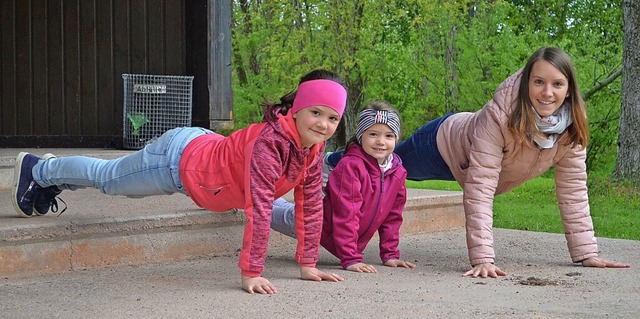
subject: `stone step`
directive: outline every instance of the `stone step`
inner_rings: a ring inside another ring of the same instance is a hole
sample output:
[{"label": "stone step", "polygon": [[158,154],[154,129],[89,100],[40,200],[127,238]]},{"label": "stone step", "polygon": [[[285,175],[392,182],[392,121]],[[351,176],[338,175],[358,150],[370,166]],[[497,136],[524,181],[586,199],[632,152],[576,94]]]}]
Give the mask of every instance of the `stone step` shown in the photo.
[{"label": "stone step", "polygon": [[[245,218],[241,210],[217,213],[200,209],[186,196],[179,194],[134,199],[121,196],[108,196],[94,189],[84,189],[62,192],[61,197],[69,208],[61,215],[50,213],[44,216],[25,218],[18,217],[13,208],[10,188],[4,188],[0,193],[0,277],[19,276],[42,273],[52,273],[72,270],[182,260],[206,256],[234,253],[240,249]],[[461,192],[409,189],[404,214],[404,221],[401,231],[403,235],[459,228],[465,226]],[[69,150],[52,150],[56,155],[79,154],[108,158],[122,156],[123,152],[115,151],[74,153]],[[295,240],[272,231],[269,246],[276,247],[295,244]],[[10,156],[5,156],[2,162],[13,175]],[[48,151],[39,150],[33,154],[42,155]],[[61,211],[65,203],[59,202]]]}]

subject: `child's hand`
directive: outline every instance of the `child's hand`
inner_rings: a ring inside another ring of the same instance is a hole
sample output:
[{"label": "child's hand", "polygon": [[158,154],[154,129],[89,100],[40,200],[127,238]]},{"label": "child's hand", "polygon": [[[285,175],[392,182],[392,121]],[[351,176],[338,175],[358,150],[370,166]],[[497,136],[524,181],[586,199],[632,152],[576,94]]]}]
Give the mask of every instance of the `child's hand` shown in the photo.
[{"label": "child's hand", "polygon": [[307,267],[301,266],[300,268],[301,278],[307,280],[320,281],[325,280],[334,282],[343,281],[344,278],[334,273],[329,273],[323,272],[314,267]]},{"label": "child's hand", "polygon": [[350,265],[346,268],[347,270],[357,272],[372,273],[376,273],[377,271],[373,265],[371,265],[363,263],[358,263]]},{"label": "child's hand", "polygon": [[242,276],[242,288],[246,291],[252,294],[255,292],[263,294],[273,294],[277,293],[277,290],[273,284],[272,284],[266,279],[262,277],[254,277]]},{"label": "child's hand", "polygon": [[392,267],[399,267],[410,268],[412,269],[416,267],[416,265],[412,263],[407,261],[398,260],[390,259],[392,260],[387,260],[384,264],[385,266]]}]

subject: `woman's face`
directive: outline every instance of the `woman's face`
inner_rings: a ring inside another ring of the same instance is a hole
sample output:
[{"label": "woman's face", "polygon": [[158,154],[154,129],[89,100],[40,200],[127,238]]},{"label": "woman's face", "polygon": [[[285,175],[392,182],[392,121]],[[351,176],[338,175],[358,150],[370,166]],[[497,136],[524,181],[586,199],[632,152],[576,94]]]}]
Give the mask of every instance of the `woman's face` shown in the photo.
[{"label": "woman's face", "polygon": [[545,117],[551,115],[562,106],[564,100],[568,95],[569,85],[569,81],[560,71],[547,61],[541,60],[533,64],[529,80],[529,97],[534,108],[540,116]]}]

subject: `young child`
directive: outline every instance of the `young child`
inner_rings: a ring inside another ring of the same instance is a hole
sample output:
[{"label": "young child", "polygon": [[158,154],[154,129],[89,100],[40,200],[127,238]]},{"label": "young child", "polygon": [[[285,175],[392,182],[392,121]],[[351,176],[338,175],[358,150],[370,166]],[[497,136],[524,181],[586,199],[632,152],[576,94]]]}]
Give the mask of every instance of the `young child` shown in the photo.
[{"label": "young child", "polygon": [[[363,263],[363,252],[369,242],[377,231],[380,239],[380,257],[385,266],[415,268],[415,264],[400,260],[399,243],[399,230],[402,223],[402,211],[406,202],[406,189],[405,184],[406,172],[399,157],[393,151],[401,134],[401,123],[399,114],[389,103],[380,101],[369,104],[359,115],[355,136],[348,143],[343,158],[330,175],[325,190],[323,227],[321,239],[321,245],[340,260],[341,266],[346,270],[371,273],[377,271],[373,265]],[[290,236],[294,236],[293,204],[279,198],[274,205],[274,211],[272,217],[272,228]]]},{"label": "young child", "polygon": [[56,158],[48,155],[44,160],[23,152],[18,155],[15,169],[13,202],[18,214],[25,217],[44,214],[57,206],[55,198],[62,190],[93,187],[109,195],[123,195],[134,197],[176,193],[186,194],[200,207],[213,211],[222,212],[234,208],[243,209],[247,218],[239,262],[243,289],[250,293],[272,294],[277,292],[274,285],[262,276],[267,250],[273,200],[294,189],[295,199],[295,218],[304,226],[296,229],[298,243],[295,256],[303,279],[337,281],[344,280],[339,275],[322,272],[315,268],[317,260],[322,221],[321,170],[325,141],[333,135],[344,111],[347,94],[341,78],[335,73],[323,70],[315,70],[302,77],[297,90],[283,96],[279,104],[264,102],[265,120],[225,137],[203,128],[177,128],[169,131],[144,149],[114,160],[107,160],[78,156]]}]

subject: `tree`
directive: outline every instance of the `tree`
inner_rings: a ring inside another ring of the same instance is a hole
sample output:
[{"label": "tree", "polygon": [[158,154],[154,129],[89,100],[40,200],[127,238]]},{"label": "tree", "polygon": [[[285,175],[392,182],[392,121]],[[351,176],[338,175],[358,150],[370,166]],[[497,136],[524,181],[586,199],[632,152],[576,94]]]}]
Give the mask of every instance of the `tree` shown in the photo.
[{"label": "tree", "polygon": [[637,133],[640,129],[640,33],[637,27],[640,23],[640,3],[636,0],[624,0],[622,4],[623,16],[623,27],[624,31],[623,42],[623,65],[624,69],[622,81],[622,103],[620,121],[620,127],[618,143],[618,155],[616,164],[615,175],[617,179],[626,179],[637,185],[640,184],[640,141],[638,140]]}]

